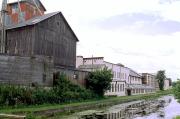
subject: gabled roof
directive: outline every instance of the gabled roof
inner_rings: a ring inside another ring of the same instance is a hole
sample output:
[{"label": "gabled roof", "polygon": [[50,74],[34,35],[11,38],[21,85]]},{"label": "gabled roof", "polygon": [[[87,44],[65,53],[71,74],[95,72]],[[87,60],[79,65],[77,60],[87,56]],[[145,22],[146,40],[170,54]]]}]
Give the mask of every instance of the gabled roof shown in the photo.
[{"label": "gabled roof", "polygon": [[40,16],[38,16],[24,22],[20,23],[16,25],[12,25],[7,27],[7,29],[12,29],[26,26],[34,25],[49,18],[61,12],[54,12],[52,13],[47,14]]},{"label": "gabled roof", "polygon": [[38,16],[24,22],[20,23],[16,25],[8,26],[7,27],[8,30],[13,29],[19,28],[23,27],[30,26],[37,24],[45,20],[54,16],[58,14],[60,14],[64,21],[67,26],[68,26],[72,33],[75,37],[77,41],[79,41],[77,37],[74,32],[70,26],[61,12],[52,12],[54,13],[50,13],[40,16]]}]

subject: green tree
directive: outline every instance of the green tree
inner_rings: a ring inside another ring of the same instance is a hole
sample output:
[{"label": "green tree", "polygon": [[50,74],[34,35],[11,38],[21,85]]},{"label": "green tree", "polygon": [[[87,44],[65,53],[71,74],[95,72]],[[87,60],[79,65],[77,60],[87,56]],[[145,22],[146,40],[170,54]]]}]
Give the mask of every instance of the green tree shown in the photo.
[{"label": "green tree", "polygon": [[110,89],[110,85],[112,81],[113,75],[110,69],[109,71],[107,68],[102,69],[104,70],[98,70],[90,73],[89,77],[87,79],[87,86],[89,89],[94,91],[94,93],[96,93],[98,95],[103,97],[105,92],[106,91]]},{"label": "green tree", "polygon": [[176,84],[173,88],[174,94],[176,98],[180,101],[180,81],[179,79],[176,83]]},{"label": "green tree", "polygon": [[165,70],[162,70],[158,71],[158,72],[156,76],[156,78],[158,81],[159,86],[160,90],[164,90],[164,80],[166,79]]}]

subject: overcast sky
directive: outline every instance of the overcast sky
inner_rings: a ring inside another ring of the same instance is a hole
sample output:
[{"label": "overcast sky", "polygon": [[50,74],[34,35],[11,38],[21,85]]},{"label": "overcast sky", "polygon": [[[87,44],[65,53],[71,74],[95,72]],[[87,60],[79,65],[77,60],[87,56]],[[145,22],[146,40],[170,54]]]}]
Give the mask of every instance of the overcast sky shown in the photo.
[{"label": "overcast sky", "polygon": [[153,73],[159,70],[166,70],[167,75],[175,80],[180,76],[180,19],[180,0],[41,0],[44,5],[47,9],[47,13],[57,11],[61,11],[76,34],[79,39],[77,47],[77,55],[81,55],[85,57],[97,56],[101,56],[105,57],[105,60],[114,63],[121,63],[135,70],[140,73],[143,72],[148,72]]}]

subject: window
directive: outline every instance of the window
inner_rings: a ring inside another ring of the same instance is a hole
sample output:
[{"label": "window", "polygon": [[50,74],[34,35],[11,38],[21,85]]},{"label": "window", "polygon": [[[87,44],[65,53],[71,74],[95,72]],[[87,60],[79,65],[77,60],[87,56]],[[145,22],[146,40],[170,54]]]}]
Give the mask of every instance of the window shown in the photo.
[{"label": "window", "polygon": [[118,83],[118,92],[120,92],[120,85]]},{"label": "window", "polygon": [[115,78],[115,72],[113,72],[113,78]]},{"label": "window", "polygon": [[12,4],[12,14],[19,12],[18,11],[18,4],[14,4],[13,6]]},{"label": "window", "polygon": [[112,84],[112,92],[114,92],[114,84]]},{"label": "window", "polygon": [[123,92],[125,87],[123,83],[123,90],[122,90]]}]

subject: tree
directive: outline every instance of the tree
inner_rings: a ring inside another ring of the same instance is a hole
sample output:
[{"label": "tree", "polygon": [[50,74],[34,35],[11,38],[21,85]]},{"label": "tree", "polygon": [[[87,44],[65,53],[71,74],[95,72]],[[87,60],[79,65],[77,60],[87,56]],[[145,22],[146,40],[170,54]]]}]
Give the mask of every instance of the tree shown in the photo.
[{"label": "tree", "polygon": [[173,88],[174,94],[175,96],[178,100],[180,103],[180,81],[179,79],[176,83],[176,84]]},{"label": "tree", "polygon": [[113,75],[110,69],[109,71],[107,68],[102,69],[104,70],[98,70],[90,73],[89,77],[87,79],[87,87],[93,91],[95,91],[93,92],[100,96],[104,96],[105,91],[109,90],[110,89],[110,85],[112,81]]},{"label": "tree", "polygon": [[156,78],[158,81],[159,86],[160,90],[164,90],[164,80],[166,79],[165,70],[162,70],[158,71],[158,72],[156,76]]}]

